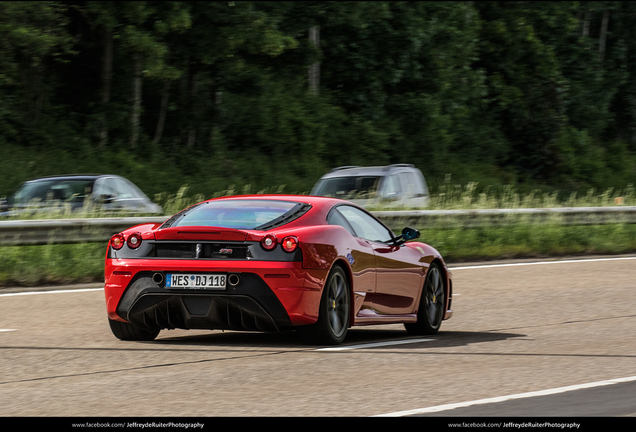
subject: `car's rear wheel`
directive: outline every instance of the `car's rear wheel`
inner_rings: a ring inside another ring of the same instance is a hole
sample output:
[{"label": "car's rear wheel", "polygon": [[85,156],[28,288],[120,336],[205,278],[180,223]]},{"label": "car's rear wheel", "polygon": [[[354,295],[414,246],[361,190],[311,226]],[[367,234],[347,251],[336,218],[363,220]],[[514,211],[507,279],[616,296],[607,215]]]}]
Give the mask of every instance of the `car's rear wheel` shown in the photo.
[{"label": "car's rear wheel", "polygon": [[424,285],[417,314],[417,322],[405,324],[406,329],[409,334],[420,335],[431,335],[437,333],[441,325],[444,315],[445,303],[445,284],[443,275],[438,265],[434,263],[430,266]]},{"label": "car's rear wheel", "polygon": [[338,344],[344,341],[349,327],[350,309],[350,299],[351,297],[349,283],[346,275],[344,271],[341,267],[334,267],[329,276],[323,290],[319,311],[319,317],[316,323],[312,325],[299,328],[300,334],[308,341],[312,343],[332,345]]},{"label": "car's rear wheel", "polygon": [[161,329],[149,330],[143,329],[126,322],[116,321],[108,318],[109,323],[112,333],[119,339],[127,341],[151,341],[155,339],[159,333]]}]

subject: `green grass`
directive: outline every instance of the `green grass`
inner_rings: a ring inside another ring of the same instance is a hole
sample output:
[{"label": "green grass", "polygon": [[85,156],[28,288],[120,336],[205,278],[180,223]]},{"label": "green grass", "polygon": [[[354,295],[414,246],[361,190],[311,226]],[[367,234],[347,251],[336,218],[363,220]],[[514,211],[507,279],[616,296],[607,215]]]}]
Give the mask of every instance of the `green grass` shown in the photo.
[{"label": "green grass", "polygon": [[475,260],[482,260],[584,255],[597,254],[619,254],[636,252],[636,225],[629,224],[573,226],[541,225],[530,225],[526,224],[506,227],[498,227],[438,230],[432,229],[423,230],[420,240],[437,248],[448,262],[457,262]]},{"label": "green grass", "polygon": [[2,265],[0,269],[0,286],[27,286],[50,285],[92,282],[103,281],[106,243],[86,243],[82,244],[47,245],[27,246],[0,246],[0,261]]}]

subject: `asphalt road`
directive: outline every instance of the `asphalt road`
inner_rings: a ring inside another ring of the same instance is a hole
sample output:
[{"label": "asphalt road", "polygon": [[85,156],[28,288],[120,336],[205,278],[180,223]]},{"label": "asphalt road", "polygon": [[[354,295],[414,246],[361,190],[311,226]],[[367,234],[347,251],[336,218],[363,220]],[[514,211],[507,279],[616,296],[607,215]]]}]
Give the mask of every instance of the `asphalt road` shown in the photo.
[{"label": "asphalt road", "polygon": [[339,351],[301,344],[292,334],[269,334],[213,331],[164,331],[151,343],[122,342],[112,336],[106,320],[103,292],[96,285],[39,291],[24,288],[0,291],[0,416],[48,417],[259,416],[489,416],[498,417],[567,416],[636,416],[636,258],[497,266],[463,266],[453,271],[455,284],[454,317],[444,323],[438,335],[426,338],[408,337],[400,325],[353,328]]}]

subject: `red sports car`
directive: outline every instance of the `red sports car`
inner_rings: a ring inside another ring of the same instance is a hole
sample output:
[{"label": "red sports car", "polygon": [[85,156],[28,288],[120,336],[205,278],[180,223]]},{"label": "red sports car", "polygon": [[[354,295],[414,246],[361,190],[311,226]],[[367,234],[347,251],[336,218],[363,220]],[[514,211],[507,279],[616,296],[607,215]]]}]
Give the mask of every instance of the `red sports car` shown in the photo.
[{"label": "red sports car", "polygon": [[427,244],[411,241],[419,237],[419,231],[407,227],[397,236],[370,213],[353,203],[333,198],[285,195],[253,195],[211,199],[189,207],[164,222],[138,225],[113,236],[109,242],[105,268],[105,294],[109,324],[115,336],[124,340],[153,340],[162,329],[214,329],[256,331],[274,331],[295,330],[312,342],[323,344],[338,344],[344,340],[349,327],[357,325],[403,323],[410,334],[435,334],[439,329],[442,321],[451,317],[452,280],[451,274],[439,253]]}]

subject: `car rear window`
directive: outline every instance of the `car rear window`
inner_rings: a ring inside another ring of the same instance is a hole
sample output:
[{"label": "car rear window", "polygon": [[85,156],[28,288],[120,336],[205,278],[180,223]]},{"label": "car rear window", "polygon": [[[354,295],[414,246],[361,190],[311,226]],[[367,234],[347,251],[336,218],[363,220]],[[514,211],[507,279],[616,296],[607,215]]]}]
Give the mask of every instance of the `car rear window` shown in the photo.
[{"label": "car rear window", "polygon": [[211,226],[225,228],[264,230],[287,223],[303,214],[311,206],[301,203],[288,201],[258,200],[220,200],[205,202],[182,211],[166,222],[161,228],[182,226]]}]

